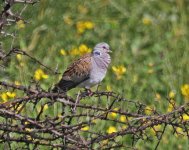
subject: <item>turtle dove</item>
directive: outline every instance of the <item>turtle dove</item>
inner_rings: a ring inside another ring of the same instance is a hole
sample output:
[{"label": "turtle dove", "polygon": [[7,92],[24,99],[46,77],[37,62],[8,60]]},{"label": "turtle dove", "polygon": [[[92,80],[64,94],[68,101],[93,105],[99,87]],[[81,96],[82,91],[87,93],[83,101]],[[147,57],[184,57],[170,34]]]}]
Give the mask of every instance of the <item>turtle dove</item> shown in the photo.
[{"label": "turtle dove", "polygon": [[90,87],[92,87],[98,84],[102,81],[106,74],[109,63],[110,65],[111,59],[109,54],[111,51],[108,44],[103,42],[96,45],[91,53],[86,54],[79,59],[73,62],[67,69],[63,74],[63,75],[59,83],[57,83],[52,91],[55,92],[66,92],[71,89],[77,87],[85,88],[86,89],[90,89]]}]

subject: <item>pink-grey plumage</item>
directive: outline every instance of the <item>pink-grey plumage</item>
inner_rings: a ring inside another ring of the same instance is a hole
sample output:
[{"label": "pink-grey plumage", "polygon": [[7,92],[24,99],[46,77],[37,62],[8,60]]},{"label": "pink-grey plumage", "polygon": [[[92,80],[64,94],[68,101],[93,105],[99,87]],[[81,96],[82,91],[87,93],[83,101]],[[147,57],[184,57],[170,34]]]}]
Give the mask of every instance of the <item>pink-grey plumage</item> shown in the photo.
[{"label": "pink-grey plumage", "polygon": [[92,53],[87,54],[83,56],[79,59],[73,62],[67,69],[63,74],[62,78],[55,86],[53,90],[53,92],[65,92],[71,89],[76,87],[76,86],[88,89],[93,86],[98,84],[102,81],[106,74],[109,63],[110,65],[111,59],[109,53],[110,52],[111,52],[108,44],[103,42],[96,45],[93,50]]}]

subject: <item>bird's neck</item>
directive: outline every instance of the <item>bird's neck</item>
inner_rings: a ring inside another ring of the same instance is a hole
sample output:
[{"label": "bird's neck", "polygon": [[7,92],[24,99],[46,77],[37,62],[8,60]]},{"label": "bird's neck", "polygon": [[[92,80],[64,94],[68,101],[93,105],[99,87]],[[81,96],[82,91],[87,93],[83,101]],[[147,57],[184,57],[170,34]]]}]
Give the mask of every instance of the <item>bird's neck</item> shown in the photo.
[{"label": "bird's neck", "polygon": [[107,69],[109,64],[110,64],[111,60],[111,59],[109,54],[104,54],[104,57],[103,55],[99,57],[100,56],[96,57],[93,57],[93,59],[98,68],[103,69]]}]

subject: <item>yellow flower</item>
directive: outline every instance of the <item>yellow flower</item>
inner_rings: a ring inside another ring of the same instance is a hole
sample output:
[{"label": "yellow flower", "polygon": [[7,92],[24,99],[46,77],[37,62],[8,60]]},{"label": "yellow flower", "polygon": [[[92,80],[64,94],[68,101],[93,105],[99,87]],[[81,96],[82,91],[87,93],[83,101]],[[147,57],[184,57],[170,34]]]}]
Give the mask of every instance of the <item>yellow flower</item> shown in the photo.
[{"label": "yellow flower", "polygon": [[142,20],[143,24],[146,25],[151,25],[152,24],[152,20],[148,17],[144,17]]},{"label": "yellow flower", "polygon": [[26,122],[25,120],[24,125],[26,125],[30,124],[27,120]]},{"label": "yellow flower", "polygon": [[188,121],[189,120],[189,116],[187,114],[183,114],[183,116],[182,116],[184,121]]},{"label": "yellow flower", "polygon": [[184,84],[181,88],[181,92],[183,96],[187,99],[189,99],[189,84]]},{"label": "yellow flower", "polygon": [[49,76],[47,74],[43,74],[42,77],[43,79],[47,79]]},{"label": "yellow flower", "polygon": [[18,29],[20,29],[25,28],[25,24],[23,20],[20,20],[16,22]]},{"label": "yellow flower", "polygon": [[42,79],[47,79],[49,76],[47,74],[46,75],[42,69],[37,69],[34,74],[34,78],[37,82],[38,81]]},{"label": "yellow flower", "polygon": [[120,128],[123,130],[124,130],[129,126],[125,125],[124,125]]},{"label": "yellow flower", "polygon": [[[112,119],[116,118],[118,114],[114,112],[110,112],[108,115],[108,118]],[[116,111],[119,109],[117,108],[112,109]]]},{"label": "yellow flower", "polygon": [[161,95],[158,93],[155,94],[155,99],[159,101],[161,99]]},{"label": "yellow flower", "polygon": [[110,126],[107,130],[107,133],[110,134],[116,132],[117,132],[117,130],[114,126]]},{"label": "yellow flower", "polygon": [[126,121],[126,116],[125,115],[121,115],[120,118],[121,123],[122,122],[126,122],[127,120]]},{"label": "yellow flower", "polygon": [[179,127],[177,127],[176,130],[177,132],[182,133],[183,133],[183,129]]},{"label": "yellow flower", "polygon": [[88,29],[93,29],[94,28],[94,24],[90,21],[86,21],[85,23],[84,21],[85,28]]},{"label": "yellow flower", "polygon": [[22,84],[18,81],[13,82],[16,83],[14,84],[18,86]]},{"label": "yellow flower", "polygon": [[24,108],[22,104],[18,106],[16,110],[16,113],[19,113],[24,110]]},{"label": "yellow flower", "polygon": [[117,66],[112,66],[112,69],[115,74],[117,78],[117,80],[121,79],[123,75],[124,73],[125,75],[126,69],[127,68],[122,65],[121,65],[119,66],[115,67]]},{"label": "yellow flower", "polygon": [[171,91],[169,93],[169,97],[170,99],[174,99],[175,97],[175,92]]},{"label": "yellow flower", "polygon": [[161,129],[161,125],[154,125],[156,126],[152,126],[154,127],[150,129],[151,134],[154,135],[156,134],[156,131],[160,131]]},{"label": "yellow flower", "polygon": [[178,138],[179,136],[179,138],[188,139],[185,137],[187,137],[184,131],[183,132],[183,128],[179,127],[176,128],[176,132],[175,136]]},{"label": "yellow flower", "polygon": [[6,93],[2,93],[1,96],[1,97],[3,101],[3,102],[7,102],[8,98],[7,94]]},{"label": "yellow flower", "polygon": [[94,119],[93,121],[92,119],[92,123],[96,124],[98,121],[98,119]]},{"label": "yellow flower", "polygon": [[167,112],[170,112],[174,110],[174,106],[173,105],[169,103],[168,107]]},{"label": "yellow flower", "polygon": [[25,128],[25,131],[30,132],[32,132],[32,129],[30,128]]},{"label": "yellow flower", "polygon": [[79,23],[78,21],[76,25],[77,31],[80,35],[81,34],[85,31],[85,27],[83,22],[79,21]]},{"label": "yellow flower", "polygon": [[14,98],[16,95],[16,93],[12,92],[6,92],[7,96],[10,98]]},{"label": "yellow flower", "polygon": [[56,115],[60,118],[62,118],[62,114],[60,114]]},{"label": "yellow flower", "polygon": [[14,92],[7,92],[3,93],[0,95],[3,101],[3,102],[7,102],[9,100],[7,99],[15,98],[16,97],[16,93]]},{"label": "yellow flower", "polygon": [[161,125],[159,124],[160,125],[155,125],[154,128],[157,132],[158,131],[161,129]]},{"label": "yellow flower", "polygon": [[87,54],[85,53],[90,53],[91,52],[91,48],[88,48],[85,44],[81,44],[79,47],[79,51],[80,55]]},{"label": "yellow flower", "polygon": [[72,55],[83,55],[87,53],[90,53],[92,51],[90,47],[89,49],[85,44],[82,44],[78,47],[80,48],[75,48],[69,51],[69,54]]},{"label": "yellow flower", "polygon": [[31,136],[30,135],[26,135],[26,139],[32,141],[33,140]]},{"label": "yellow flower", "polygon": [[102,143],[104,145],[108,144],[108,140],[103,140]]},{"label": "yellow flower", "polygon": [[107,91],[112,91],[112,89],[110,85],[107,85],[106,88]]},{"label": "yellow flower", "polygon": [[16,57],[18,61],[21,61],[22,57],[22,55],[21,54],[17,54]]},{"label": "yellow flower", "polygon": [[176,134],[176,137],[180,136],[179,137],[181,136],[179,135],[184,133],[182,128],[181,127],[177,127],[176,130],[178,134]]},{"label": "yellow flower", "polygon": [[45,104],[43,108],[44,110],[44,111],[48,109],[48,104]]},{"label": "yellow flower", "polygon": [[80,129],[83,131],[88,131],[89,130],[89,126],[86,126]]},{"label": "yellow flower", "polygon": [[61,55],[65,56],[67,54],[65,50],[63,49],[61,49],[60,52]]},{"label": "yellow flower", "polygon": [[23,61],[22,62],[23,58],[21,54],[17,54],[16,57],[19,62],[20,67],[23,67],[25,65]]},{"label": "yellow flower", "polygon": [[79,50],[76,48],[75,48],[69,51],[70,56],[71,55],[79,55]]},{"label": "yellow flower", "polygon": [[147,106],[145,108],[145,114],[150,115],[153,113],[153,109],[151,107]]},{"label": "yellow flower", "polygon": [[79,23],[78,21],[76,25],[77,31],[79,34],[85,33],[83,32],[87,29],[93,29],[94,28],[94,24],[90,21],[79,21]]},{"label": "yellow flower", "polygon": [[[25,131],[31,132],[33,130],[30,128],[25,128]],[[25,120],[24,125],[26,125],[30,124],[27,120],[26,122]]]}]

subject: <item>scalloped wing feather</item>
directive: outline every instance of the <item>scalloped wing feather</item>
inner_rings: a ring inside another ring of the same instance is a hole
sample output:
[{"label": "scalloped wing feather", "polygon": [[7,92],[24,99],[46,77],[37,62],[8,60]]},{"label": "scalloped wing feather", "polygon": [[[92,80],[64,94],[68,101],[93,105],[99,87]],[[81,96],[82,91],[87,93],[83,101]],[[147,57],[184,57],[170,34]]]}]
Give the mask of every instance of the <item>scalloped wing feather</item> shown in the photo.
[{"label": "scalloped wing feather", "polygon": [[82,82],[88,79],[89,79],[90,75],[91,67],[91,54],[87,54],[85,55],[79,59],[73,62],[67,69],[63,74],[62,78],[58,84],[56,84],[54,89],[53,90],[54,92],[61,91],[67,91],[75,87]]}]

